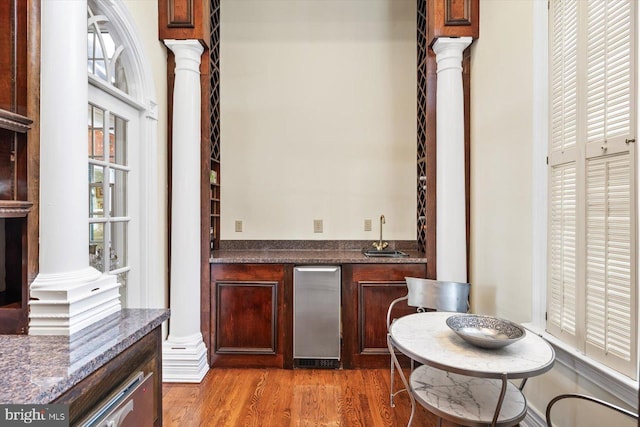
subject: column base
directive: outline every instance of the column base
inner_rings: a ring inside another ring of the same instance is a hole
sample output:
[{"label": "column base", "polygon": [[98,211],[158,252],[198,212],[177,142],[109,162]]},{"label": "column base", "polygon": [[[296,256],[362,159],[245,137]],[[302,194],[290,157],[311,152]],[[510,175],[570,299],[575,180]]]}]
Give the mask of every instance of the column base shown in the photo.
[{"label": "column base", "polygon": [[121,310],[119,287],[116,276],[101,273],[89,266],[87,269],[63,274],[40,274],[34,281],[31,286],[29,306],[30,310],[29,335],[58,335],[69,336]]},{"label": "column base", "polygon": [[200,333],[188,337],[176,339],[170,336],[163,344],[162,359],[163,382],[171,382],[200,383],[208,371],[209,367],[207,361],[207,350]]}]

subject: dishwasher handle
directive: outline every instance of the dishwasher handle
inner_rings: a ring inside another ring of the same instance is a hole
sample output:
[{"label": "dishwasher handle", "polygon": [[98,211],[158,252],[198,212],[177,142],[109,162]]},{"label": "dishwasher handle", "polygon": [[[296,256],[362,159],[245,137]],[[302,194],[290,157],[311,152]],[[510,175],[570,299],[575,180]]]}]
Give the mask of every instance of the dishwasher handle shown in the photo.
[{"label": "dishwasher handle", "polygon": [[338,271],[339,267],[334,266],[330,267],[317,267],[313,266],[315,267],[296,267],[297,270],[303,272],[323,272],[332,273]]}]

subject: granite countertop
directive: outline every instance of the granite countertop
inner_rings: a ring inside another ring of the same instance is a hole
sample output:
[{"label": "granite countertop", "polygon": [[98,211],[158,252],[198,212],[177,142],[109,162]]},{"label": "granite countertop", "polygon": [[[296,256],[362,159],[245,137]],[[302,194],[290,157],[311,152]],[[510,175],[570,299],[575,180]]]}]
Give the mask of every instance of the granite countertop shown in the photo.
[{"label": "granite countertop", "polygon": [[70,337],[62,336],[0,335],[0,376],[2,383],[0,390],[0,404],[44,404],[49,403],[104,365],[169,318],[169,310],[159,309],[124,309],[82,330]]},{"label": "granite countertop", "polygon": [[362,254],[362,248],[372,248],[372,241],[368,240],[225,240],[220,242],[220,249],[211,252],[210,263],[216,264],[233,263],[264,263],[287,264],[352,264],[361,263],[378,264],[382,263],[391,264],[421,263],[426,264],[427,260],[425,254],[417,250],[418,245],[416,241],[388,241],[388,248],[400,250],[408,254],[408,257],[367,257]]},{"label": "granite countertop", "polygon": [[424,263],[428,262],[424,254],[414,250],[402,250],[410,255],[406,257],[365,257],[360,250],[335,250],[293,249],[233,249],[231,250],[216,250],[211,253],[210,262],[214,264],[233,263],[245,263],[310,264],[346,264],[363,263],[378,264],[382,263],[391,264]]}]

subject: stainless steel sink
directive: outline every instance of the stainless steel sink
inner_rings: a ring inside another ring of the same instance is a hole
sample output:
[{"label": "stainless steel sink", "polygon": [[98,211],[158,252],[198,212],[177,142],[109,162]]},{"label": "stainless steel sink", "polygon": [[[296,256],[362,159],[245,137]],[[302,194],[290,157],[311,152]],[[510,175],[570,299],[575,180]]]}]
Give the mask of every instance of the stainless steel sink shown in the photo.
[{"label": "stainless steel sink", "polygon": [[367,257],[380,257],[387,258],[406,257],[410,256],[406,253],[398,250],[392,249],[386,249],[378,250],[374,248],[363,248],[361,252]]}]

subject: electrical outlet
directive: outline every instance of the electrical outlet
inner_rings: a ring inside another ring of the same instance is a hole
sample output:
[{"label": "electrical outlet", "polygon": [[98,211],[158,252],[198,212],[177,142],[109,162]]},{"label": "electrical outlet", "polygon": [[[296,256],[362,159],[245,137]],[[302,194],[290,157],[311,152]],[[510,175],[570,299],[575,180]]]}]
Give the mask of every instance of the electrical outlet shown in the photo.
[{"label": "electrical outlet", "polygon": [[235,223],[235,232],[242,232],[243,230],[243,222],[240,220],[236,220]]},{"label": "electrical outlet", "polygon": [[365,219],[364,222],[364,231],[372,231],[372,220],[370,219]]},{"label": "electrical outlet", "polygon": [[316,219],[313,221],[314,229],[314,233],[323,233],[323,220],[321,219]]}]

